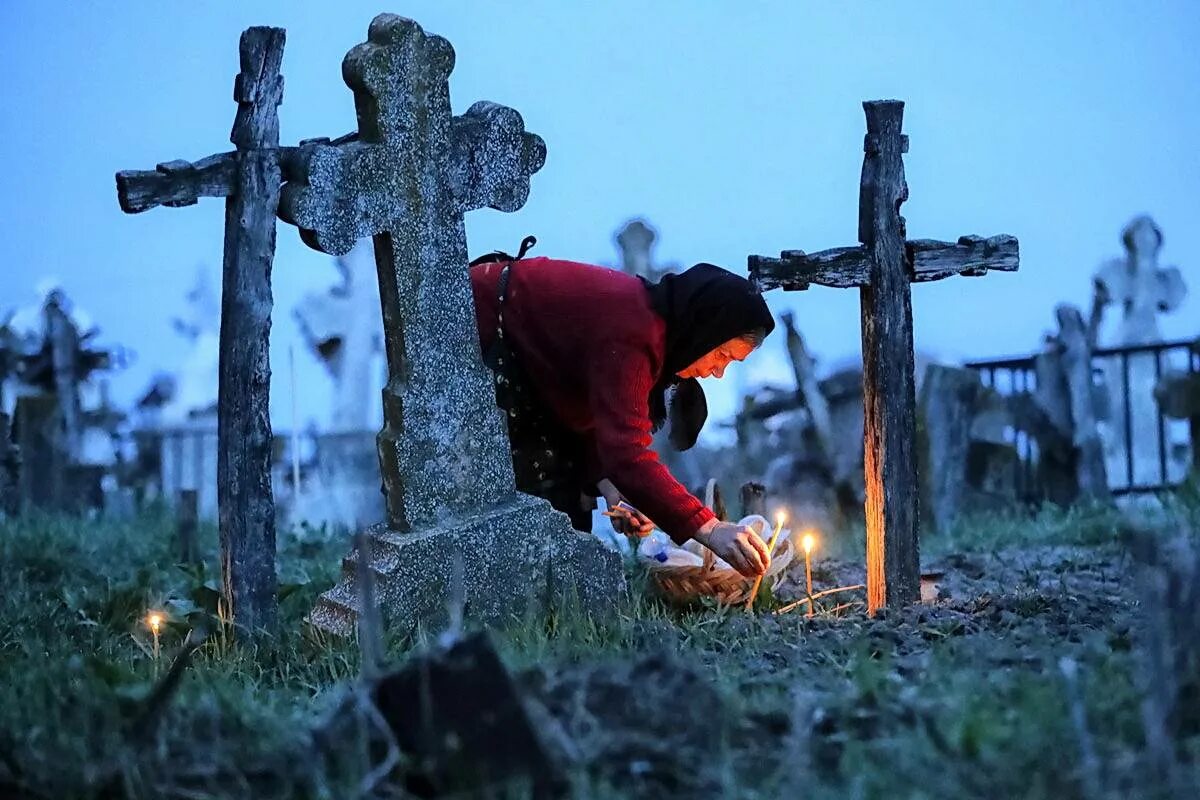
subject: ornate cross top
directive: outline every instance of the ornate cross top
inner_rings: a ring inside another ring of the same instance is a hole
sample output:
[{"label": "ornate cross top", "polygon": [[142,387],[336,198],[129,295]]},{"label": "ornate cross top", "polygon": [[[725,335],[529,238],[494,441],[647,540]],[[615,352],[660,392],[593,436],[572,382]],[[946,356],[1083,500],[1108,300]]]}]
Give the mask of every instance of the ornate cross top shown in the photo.
[{"label": "ornate cross top", "polygon": [[448,81],[454,62],[454,51],[444,38],[427,35],[415,21],[382,14],[370,24],[368,41],[353,48],[343,61],[343,76],[355,95],[359,132],[354,142],[302,144],[287,162],[279,216],[301,228],[306,244],[333,255],[346,254],[360,237],[374,235],[390,379],[384,393],[385,426],[378,439],[390,524],[403,531],[431,524],[441,515],[474,513],[508,499],[515,490],[503,420],[495,405],[493,384],[481,361],[469,279],[463,214],[486,205],[505,212],[519,209],[528,197],[530,176],[543,165],[546,150],[541,137],[525,132],[520,114],[512,109],[486,102],[475,103],[463,116],[451,116]]},{"label": "ornate cross top", "polygon": [[543,165],[546,151],[542,138],[526,132],[519,112],[490,102],[478,102],[459,118],[450,115],[448,78],[454,64],[453,48],[445,38],[427,35],[415,21],[387,14],[378,16],[369,27],[368,41],[353,48],[343,61],[343,76],[355,95],[359,129],[357,139],[340,146],[318,143],[299,149],[289,169],[280,214],[287,221],[300,227],[305,241],[314,248],[337,256],[348,252],[359,238],[409,228],[421,218],[432,220],[434,215],[453,216],[484,207],[513,212],[523,206],[529,194],[529,177]]},{"label": "ornate cross top", "polygon": [[1174,311],[1186,297],[1186,288],[1178,267],[1158,267],[1158,254],[1162,244],[1162,232],[1151,218],[1143,215],[1132,220],[1123,231],[1122,240],[1127,252],[1126,258],[1109,260],[1094,276],[1096,302],[1101,306],[1113,303],[1123,308],[1123,319],[1118,336],[1120,344],[1143,344],[1159,340],[1161,336],[1156,314]]},{"label": "ornate cross top", "polygon": [[868,609],[871,613],[889,603],[908,603],[919,597],[919,565],[917,500],[915,394],[910,283],[934,280],[956,274],[983,275],[989,270],[1014,271],[1018,268],[1018,242],[1013,236],[963,237],[953,243],[930,240],[906,241],[906,224],[898,209],[909,198],[902,156],[908,149],[908,137],[902,134],[903,103],[898,101],[864,102],[867,122],[859,206],[859,246],[831,249],[809,255],[801,251],[784,251],[779,258],[749,256],[750,276],[760,289],[803,290],[814,284],[838,287],[860,287],[865,418],[864,443],[866,501]]},{"label": "ornate cross top", "polygon": [[658,235],[655,229],[642,219],[633,219],[623,226],[614,238],[621,255],[621,269],[628,274],[639,276],[655,282],[661,279],[664,275],[677,271],[678,265],[672,263],[664,264],[656,263],[653,258],[653,251]]}]

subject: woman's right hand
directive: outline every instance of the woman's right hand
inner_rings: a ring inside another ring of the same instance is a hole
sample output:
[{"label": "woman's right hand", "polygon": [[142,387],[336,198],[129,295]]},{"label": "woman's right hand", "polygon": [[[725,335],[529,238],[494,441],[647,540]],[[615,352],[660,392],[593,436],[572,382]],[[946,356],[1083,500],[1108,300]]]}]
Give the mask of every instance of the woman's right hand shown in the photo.
[{"label": "woman's right hand", "polygon": [[765,542],[748,527],[732,523],[713,520],[694,534],[693,538],[711,550],[741,574],[747,577],[756,577],[764,574],[770,561]]}]

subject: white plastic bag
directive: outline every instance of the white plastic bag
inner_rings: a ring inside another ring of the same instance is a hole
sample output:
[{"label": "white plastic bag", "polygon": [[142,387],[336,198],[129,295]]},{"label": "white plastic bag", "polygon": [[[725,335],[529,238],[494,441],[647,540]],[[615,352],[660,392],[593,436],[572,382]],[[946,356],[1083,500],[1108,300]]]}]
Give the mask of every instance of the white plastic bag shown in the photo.
[{"label": "white plastic bag", "polygon": [[638,548],[638,557],[654,566],[703,566],[703,558],[676,545],[665,533],[659,530],[655,530],[640,541]]}]

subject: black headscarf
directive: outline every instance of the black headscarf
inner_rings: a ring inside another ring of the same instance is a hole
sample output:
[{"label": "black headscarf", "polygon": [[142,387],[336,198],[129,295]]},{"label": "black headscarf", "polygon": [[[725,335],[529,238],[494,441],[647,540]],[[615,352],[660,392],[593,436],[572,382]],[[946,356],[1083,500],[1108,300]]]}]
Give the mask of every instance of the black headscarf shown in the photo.
[{"label": "black headscarf", "polygon": [[696,379],[680,379],[677,374],[704,355],[730,339],[757,331],[769,334],[774,328],[775,322],[765,301],[749,280],[711,264],[699,263],[682,273],[665,275],[657,284],[644,280],[653,308],[666,322],[665,354],[662,375],[651,391],[649,399],[651,419],[655,430],[660,429],[667,418],[666,392],[675,386],[670,412],[671,424],[670,441],[677,450],[686,450],[694,444],[707,415],[707,407],[702,388]]}]

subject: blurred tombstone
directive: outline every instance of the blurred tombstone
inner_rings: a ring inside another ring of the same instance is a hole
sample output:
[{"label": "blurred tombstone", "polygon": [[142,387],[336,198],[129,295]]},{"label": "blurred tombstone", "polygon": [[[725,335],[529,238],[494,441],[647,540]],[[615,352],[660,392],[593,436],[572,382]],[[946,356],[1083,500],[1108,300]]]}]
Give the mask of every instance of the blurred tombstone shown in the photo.
[{"label": "blurred tombstone", "polygon": [[194,284],[185,296],[186,303],[182,314],[172,319],[172,326],[188,343],[187,352],[172,375],[156,376],[146,395],[147,409],[154,408],[155,423],[164,426],[184,425],[197,415],[209,415],[216,410],[219,379],[220,301],[219,287],[213,285],[209,270],[202,266],[197,268]]},{"label": "blurred tombstone", "polygon": [[981,376],[974,370],[931,364],[926,370],[919,398],[919,413],[924,433],[924,446],[919,453],[923,460],[922,481],[924,516],[932,530],[939,532],[947,530],[962,510],[967,491],[966,470],[971,441],[971,427],[982,387]]},{"label": "blurred tombstone", "polygon": [[1012,397],[1010,404],[1015,426],[1032,437],[1037,447],[1037,483],[1045,500],[1064,506],[1081,501],[1106,501],[1110,496],[1099,426],[1100,402],[1093,382],[1091,345],[1082,313],[1075,307],[1064,304],[1055,308],[1059,332],[1047,338],[1045,349],[1034,358],[1036,389]]},{"label": "blurred tombstone", "polygon": [[0,409],[0,518],[15,516],[21,503],[19,491],[21,462],[19,448],[13,440],[10,417]]},{"label": "blurred tombstone", "polygon": [[[100,373],[119,365],[123,359],[122,351],[97,348],[90,343],[99,331],[93,327],[87,327],[87,317],[75,311],[65,293],[58,287],[48,289],[36,315],[25,313],[25,319],[9,337],[9,347],[15,350],[10,360],[18,396],[40,394],[57,398],[63,427],[62,444],[71,463],[111,465],[113,458],[111,443],[104,441],[108,434],[104,427],[112,423],[114,411],[107,403],[104,386],[100,387],[99,401],[103,408],[94,408],[96,397],[85,397],[93,388],[91,381]],[[103,427],[98,432],[89,429],[98,424]]]},{"label": "blurred tombstone", "polygon": [[848,493],[854,504],[861,503],[865,489],[863,468],[864,424],[864,414],[861,367],[851,367],[836,371],[819,383],[828,405],[832,438],[832,469],[834,474],[844,476],[848,487]]},{"label": "blurred tombstone", "polygon": [[827,462],[836,479],[843,477],[836,472],[834,460],[834,435],[828,403],[817,379],[814,359],[808,351],[802,336],[797,329],[791,311],[781,316],[786,332],[785,343],[794,378],[798,398],[808,412],[808,420],[813,431],[817,449],[816,458]]},{"label": "blurred tombstone", "polygon": [[81,363],[81,336],[65,308],[66,299],[61,290],[55,290],[47,296],[44,307],[45,322],[43,354],[49,358],[45,368],[49,370],[51,391],[58,401],[62,427],[62,444],[70,461],[78,461],[82,450],[83,436],[83,416],[79,380],[83,371]]},{"label": "blurred tombstone", "polygon": [[336,527],[352,529],[371,524],[384,517],[386,512],[381,486],[379,459],[376,449],[376,430],[360,430],[314,434],[312,457],[306,470],[302,491],[288,505],[286,512],[289,523],[328,524]]},{"label": "blurred tombstone", "polygon": [[10,318],[4,338],[4,370],[15,391],[14,427],[28,464],[21,482],[21,503],[45,510],[75,511],[98,510],[104,506],[104,487],[114,485],[117,459],[113,436],[122,416],[107,403],[106,383],[99,386],[99,407],[89,395],[95,391],[90,381],[98,373],[121,363],[121,352],[94,347],[90,341],[97,333],[85,316],[74,310],[64,292],[50,281],[40,287],[46,292],[40,306],[19,311]]},{"label": "blurred tombstone", "polygon": [[198,512],[197,493],[194,489],[180,490],[176,506],[177,526],[178,560],[181,564],[193,564],[199,562],[197,537],[198,531]]},{"label": "blurred tombstone", "polygon": [[285,511],[290,521],[355,528],[383,518],[384,508],[375,439],[379,426],[383,366],[383,330],[376,264],[372,240],[364,237],[348,253],[334,260],[343,281],[324,293],[305,295],[292,312],[311,351],[322,361],[333,383],[329,431],[316,436],[313,457],[300,495],[292,498]]},{"label": "blurred tombstone", "polygon": [[28,395],[17,398],[14,422],[15,439],[22,458],[19,485],[19,504],[21,509],[30,508],[47,511],[63,511],[67,500],[67,473],[68,461],[61,408],[54,395]]},{"label": "blurred tombstone", "polygon": [[139,415],[139,466],[154,483],[159,494],[169,503],[174,503],[184,491],[195,491],[198,499],[198,512],[201,519],[215,521],[218,516],[217,469],[218,465],[217,396],[219,383],[220,315],[221,301],[218,287],[214,286],[208,269],[197,267],[194,283],[186,294],[184,311],[172,320],[173,329],[188,341],[187,351],[174,372],[156,374],[137,404]]},{"label": "blurred tombstone", "polygon": [[766,497],[766,488],[764,484],[753,480],[742,485],[739,492],[739,496],[741,511],[741,519],[752,515],[767,516]]},{"label": "blurred tombstone", "polygon": [[773,503],[786,509],[794,536],[807,527],[826,532],[836,529],[840,520],[839,509],[833,477],[827,465],[822,459],[801,457],[795,454],[785,454],[775,458],[768,464],[763,481]]},{"label": "blurred tombstone", "polygon": [[1000,510],[1010,508],[1018,500],[1016,478],[1019,461],[1017,452],[1009,437],[1014,421],[1010,401],[992,389],[986,387],[978,395],[970,429],[970,442],[968,448],[966,482],[968,490],[966,510],[971,512]]},{"label": "blurred tombstone", "polygon": [[[1142,215],[1132,220],[1121,233],[1126,257],[1107,261],[1094,275],[1094,314],[1102,313],[1106,307],[1115,306],[1121,310],[1121,316],[1105,344],[1112,348],[1150,344],[1162,340],[1158,316],[1176,310],[1186,297],[1186,286],[1177,267],[1159,267],[1158,257],[1163,241],[1162,232],[1150,217]],[[1157,440],[1157,415],[1153,392],[1160,373],[1154,353],[1136,353],[1121,357],[1104,357],[1105,378],[1110,397],[1108,418],[1104,427],[1104,445],[1108,477],[1113,487],[1158,483],[1160,470]],[[1126,442],[1125,405],[1128,401],[1131,441]]]},{"label": "blurred tombstone", "polygon": [[333,390],[330,429],[335,432],[364,431],[378,428],[382,366],[383,327],[379,311],[380,303],[374,249],[371,240],[364,238],[348,253],[334,260],[342,282],[323,293],[305,295],[294,309],[293,314],[309,347],[325,366],[333,382]]}]

